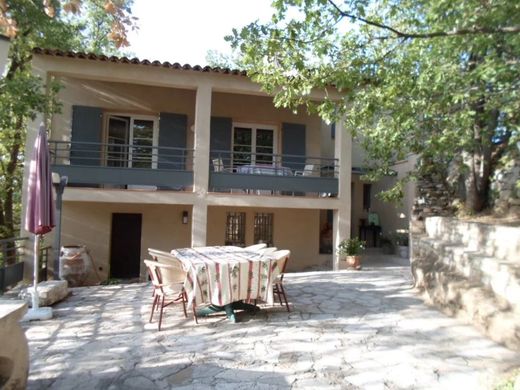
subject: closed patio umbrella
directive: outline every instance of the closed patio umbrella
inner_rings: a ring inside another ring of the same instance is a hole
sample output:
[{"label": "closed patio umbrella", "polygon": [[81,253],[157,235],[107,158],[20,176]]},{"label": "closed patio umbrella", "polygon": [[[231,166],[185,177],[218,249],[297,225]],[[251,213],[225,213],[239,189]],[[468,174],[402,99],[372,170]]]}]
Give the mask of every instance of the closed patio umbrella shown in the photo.
[{"label": "closed patio umbrella", "polygon": [[35,235],[34,240],[34,285],[32,295],[32,307],[28,312],[25,318],[26,320],[41,319],[48,319],[52,317],[52,309],[49,307],[39,308],[39,296],[37,291],[39,264],[38,260],[39,254],[39,240],[41,236],[51,231],[55,224],[55,208],[52,191],[52,180],[50,166],[50,160],[45,126],[41,125],[35,143],[30,166],[30,171],[27,192],[27,205],[25,223],[25,229]]}]

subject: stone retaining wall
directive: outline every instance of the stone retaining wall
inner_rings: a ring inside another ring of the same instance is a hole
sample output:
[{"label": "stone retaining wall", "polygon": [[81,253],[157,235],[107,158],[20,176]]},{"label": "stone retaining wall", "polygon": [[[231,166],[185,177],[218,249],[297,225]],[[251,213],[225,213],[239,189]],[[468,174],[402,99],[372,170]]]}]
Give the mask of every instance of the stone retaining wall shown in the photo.
[{"label": "stone retaining wall", "polygon": [[0,389],[11,390],[25,389],[29,370],[29,352],[27,340],[19,322],[23,316],[27,311],[27,307],[24,302],[11,300],[0,300]]},{"label": "stone retaining wall", "polygon": [[449,314],[462,317],[474,324],[491,338],[513,349],[520,350],[520,227],[514,227],[468,222],[446,217],[428,217],[423,220],[412,221],[411,254],[411,265],[416,287],[424,292],[424,297],[430,302]]}]

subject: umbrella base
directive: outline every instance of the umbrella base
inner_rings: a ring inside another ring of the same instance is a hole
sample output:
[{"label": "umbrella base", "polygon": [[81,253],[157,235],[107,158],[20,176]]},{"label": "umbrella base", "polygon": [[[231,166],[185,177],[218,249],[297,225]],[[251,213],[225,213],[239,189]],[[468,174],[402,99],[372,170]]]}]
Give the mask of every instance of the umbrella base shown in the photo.
[{"label": "umbrella base", "polygon": [[53,315],[51,307],[41,307],[37,308],[30,308],[22,319],[22,321],[44,320],[46,320],[51,319]]}]

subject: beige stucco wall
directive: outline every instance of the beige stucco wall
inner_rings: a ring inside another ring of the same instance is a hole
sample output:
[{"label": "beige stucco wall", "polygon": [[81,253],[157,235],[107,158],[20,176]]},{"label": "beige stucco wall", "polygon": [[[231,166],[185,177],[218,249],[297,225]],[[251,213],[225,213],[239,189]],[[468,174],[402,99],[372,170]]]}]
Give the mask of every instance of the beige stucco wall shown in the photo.
[{"label": "beige stucco wall", "polygon": [[306,154],[313,157],[320,156],[321,150],[321,126],[322,122],[320,118],[316,116],[309,116],[303,109],[294,114],[291,110],[274,108],[272,97],[265,97],[224,93],[213,93],[212,100],[212,115],[217,116],[230,117],[236,122],[256,123],[276,126],[277,130],[277,139],[279,147],[278,152],[281,152],[281,128],[283,122],[304,124],[306,127]]},{"label": "beige stucco wall", "polygon": [[[106,113],[127,113],[153,116],[158,117],[160,112],[166,112],[186,114],[188,118],[188,129],[194,122],[195,96],[194,90],[139,85],[135,84],[115,83],[76,79],[63,77],[59,79],[63,86],[59,94],[59,98],[62,103],[61,113],[53,116],[51,139],[70,141],[72,120],[72,105],[84,105],[102,108]],[[187,148],[193,147],[193,132],[187,131]]]},{"label": "beige stucco wall", "polygon": [[383,229],[383,234],[393,233],[398,229],[408,229],[415,193],[415,182],[410,182],[405,185],[404,190],[404,196],[401,204],[388,203],[378,199],[376,195],[380,192],[389,188],[399,179],[404,177],[414,168],[417,158],[415,155],[410,155],[407,159],[397,163],[391,168],[397,172],[397,176],[390,177],[386,177],[372,185],[372,190],[371,211],[379,214],[380,223]]},{"label": "beige stucco wall", "polygon": [[273,236],[274,246],[280,249],[291,249],[291,258],[287,271],[299,271],[311,266],[320,265],[325,261],[330,260],[330,255],[319,255],[319,210],[255,208],[209,207],[208,212],[208,232],[207,241],[208,245],[224,245],[225,235],[226,216],[227,212],[246,212],[246,245],[252,245],[254,238],[254,216],[256,212],[266,212],[273,213]]},{"label": "beige stucco wall", "polygon": [[[148,257],[147,251],[149,247],[168,251],[174,248],[191,246],[191,218],[188,224],[181,224],[182,210],[188,210],[191,216],[191,206],[181,205],[159,205],[99,203],[73,202],[65,202],[63,206],[61,245],[85,245],[89,250],[94,262],[98,268],[99,275],[104,281],[109,275],[111,228],[112,213],[142,213],[141,260]],[[141,263],[141,278],[145,275],[144,263]],[[96,282],[95,275],[89,275],[90,282]]]},{"label": "beige stucco wall", "polygon": [[[82,105],[100,107],[107,113],[128,113],[154,116],[158,117],[160,112],[168,112],[186,114],[188,118],[188,128],[192,128],[195,120],[195,110],[196,92],[193,90],[121,83],[116,83],[62,77],[58,79],[64,85],[58,96],[63,105],[61,113],[53,116],[51,139],[56,140],[70,140],[70,133],[72,117],[72,105]],[[309,116],[302,109],[295,115],[291,110],[274,108],[272,98],[260,96],[213,92],[212,101],[211,116],[231,117],[234,122],[273,125],[277,128],[277,136],[278,152],[281,152],[281,126],[283,122],[306,124],[306,141],[307,155],[314,156],[321,156],[321,138],[322,122],[318,116]],[[187,148],[193,148],[193,131],[187,131]],[[332,139],[328,148],[333,147]]]}]

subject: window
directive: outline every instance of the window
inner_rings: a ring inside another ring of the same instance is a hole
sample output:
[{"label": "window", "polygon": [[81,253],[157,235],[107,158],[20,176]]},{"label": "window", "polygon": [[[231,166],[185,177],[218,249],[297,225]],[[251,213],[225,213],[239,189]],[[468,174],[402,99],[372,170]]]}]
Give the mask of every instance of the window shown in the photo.
[{"label": "window", "polygon": [[240,124],[234,124],[233,129],[233,166],[247,165],[252,164],[267,164],[271,165],[275,163],[274,156],[276,145],[275,127],[262,125]]},{"label": "window", "polygon": [[245,246],[245,212],[228,212],[227,215],[226,222],[225,241],[225,245]]},{"label": "window", "polygon": [[109,115],[107,121],[107,133],[106,166],[117,167],[156,168],[157,163],[156,158],[153,148],[157,146],[158,134],[157,119],[152,117],[138,116]]},{"label": "window", "polygon": [[273,213],[256,213],[254,220],[254,243],[265,243],[269,246],[273,246]]}]

